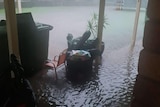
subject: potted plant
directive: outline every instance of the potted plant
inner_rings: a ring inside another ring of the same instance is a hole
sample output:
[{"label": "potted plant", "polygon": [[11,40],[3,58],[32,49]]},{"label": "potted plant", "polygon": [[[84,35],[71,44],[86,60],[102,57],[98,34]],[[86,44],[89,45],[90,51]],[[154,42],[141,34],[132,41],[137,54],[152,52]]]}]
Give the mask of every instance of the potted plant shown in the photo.
[{"label": "potted plant", "polygon": [[[98,14],[94,13],[91,19],[89,21],[88,19],[87,27],[87,31],[88,29],[91,33],[91,37],[89,38],[92,39],[88,41],[92,41],[97,39],[98,40],[97,36],[98,30]],[[103,26],[105,29],[107,24],[108,26],[107,20],[106,16],[105,18],[104,16]],[[104,50],[105,45],[103,41],[101,44],[102,44],[102,51],[101,49],[100,54],[102,54]],[[95,44],[97,47],[98,42],[97,40],[97,43]]]}]

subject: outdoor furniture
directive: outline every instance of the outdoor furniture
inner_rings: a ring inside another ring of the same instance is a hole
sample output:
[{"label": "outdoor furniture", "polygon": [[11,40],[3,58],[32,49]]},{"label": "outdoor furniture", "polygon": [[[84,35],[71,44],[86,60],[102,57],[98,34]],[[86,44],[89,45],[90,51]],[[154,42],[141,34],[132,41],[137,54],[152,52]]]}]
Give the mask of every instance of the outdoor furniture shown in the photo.
[{"label": "outdoor furniture", "polygon": [[49,25],[40,23],[35,23],[34,19],[33,18],[31,13],[30,12],[28,13],[24,13],[16,14],[17,18],[18,36],[19,42],[19,46],[21,62],[25,72],[25,76],[27,77],[32,76],[36,72],[42,69],[42,66],[45,60],[48,59],[48,53],[49,35],[49,31],[53,29],[53,27]]},{"label": "outdoor furniture", "polygon": [[8,71],[4,71],[2,76],[1,74],[0,77],[0,107],[37,107],[37,103],[34,91],[33,90],[29,80],[24,77],[24,70],[22,66],[17,58],[14,54],[11,54],[10,57],[10,64],[8,66]]},{"label": "outdoor furniture", "polygon": [[4,20],[1,20],[0,23],[0,75],[1,77],[1,73],[6,72],[8,70],[9,62],[9,54],[8,41],[7,37],[6,26],[5,27],[6,24]]},{"label": "outdoor furniture", "polygon": [[82,80],[83,78],[84,77],[85,77],[92,72],[92,68],[93,60],[91,57],[90,53],[88,51],[80,50],[71,50],[73,51],[69,51],[68,54],[66,61],[67,59],[67,69],[66,74],[69,79],[78,79]]},{"label": "outdoor furniture", "polygon": [[[44,62],[48,57],[48,53],[49,37],[49,31],[53,29],[54,28],[50,25],[39,23],[35,23],[33,19],[32,15],[29,11],[29,13],[24,13],[16,14],[17,18],[18,35],[19,49],[20,57],[22,65],[24,69],[25,74],[24,72],[25,77],[27,77],[31,76],[41,69]],[[0,71],[4,71],[7,70],[8,65],[9,61],[9,53],[8,44],[7,33],[6,24],[6,20],[1,20],[0,23],[0,53],[1,51],[0,58]]]},{"label": "outdoor furniture", "polygon": [[80,37],[73,39],[73,35],[72,34],[68,34],[67,39],[68,47],[68,51],[77,50],[84,50],[90,52],[90,53],[93,59],[94,58],[97,56],[103,55],[102,54],[104,50],[104,42],[100,43],[102,44],[102,49],[101,51],[97,49],[98,42],[98,38],[94,39],[89,39],[89,38],[91,34],[91,32],[89,31],[85,31],[87,32],[83,32],[85,33]]},{"label": "outdoor furniture", "polygon": [[117,0],[116,4],[117,8],[117,10],[122,10],[124,5],[124,0]]},{"label": "outdoor furniture", "polygon": [[[73,37],[72,34],[68,34],[67,38],[68,46],[68,50],[72,50],[75,49],[73,50],[80,49],[84,49],[84,44],[88,39],[90,37],[91,33],[90,31],[85,31],[87,32],[83,32],[85,33],[81,36],[83,37],[79,37],[77,38],[72,40]],[[70,38],[71,38],[71,39],[70,40]]]},{"label": "outdoor furniture", "polygon": [[67,49],[65,49],[65,50],[60,53],[60,54],[55,56],[53,60],[46,60],[44,65],[46,69],[47,68],[50,68],[54,70],[55,72],[55,78],[57,79],[58,78],[57,75],[57,68],[64,66],[65,66],[65,70],[66,68],[66,62],[65,64],[66,60],[66,55]]}]

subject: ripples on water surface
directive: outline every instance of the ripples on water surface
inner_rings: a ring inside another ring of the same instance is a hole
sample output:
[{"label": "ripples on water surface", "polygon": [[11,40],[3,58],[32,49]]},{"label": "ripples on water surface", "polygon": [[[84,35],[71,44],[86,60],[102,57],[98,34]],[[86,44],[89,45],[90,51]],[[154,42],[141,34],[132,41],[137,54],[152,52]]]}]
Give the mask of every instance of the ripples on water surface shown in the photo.
[{"label": "ripples on water surface", "polygon": [[[37,79],[37,81],[33,81],[35,85],[33,85],[36,92],[40,101],[45,101],[44,104],[39,104],[42,107],[49,107],[54,105],[54,101],[58,105],[66,105],[69,107],[129,107],[130,102],[133,88],[137,72],[137,65],[139,53],[139,46],[143,46],[139,43],[131,53],[129,51],[129,47],[125,47],[130,44],[130,36],[133,29],[134,20],[135,12],[129,11],[116,11],[111,8],[106,8],[105,12],[106,12],[109,24],[105,30],[104,28],[104,33],[103,40],[106,44],[106,48],[103,54],[102,60],[102,64],[99,68],[97,73],[92,74],[90,79],[84,83],[78,84],[74,84],[69,81],[65,78],[65,74],[64,69],[58,71],[58,76],[59,78],[56,84],[53,78],[53,73],[55,72],[50,71],[45,75],[41,78]],[[42,14],[42,13],[39,14],[35,13],[33,14],[37,17],[33,17],[38,20],[37,21],[50,24],[54,26],[54,29],[51,31],[49,53],[49,57],[51,60],[53,56],[58,54],[58,50],[60,51],[66,48],[66,34],[71,33],[76,37],[82,34],[86,29],[86,23],[89,18],[93,12],[98,12],[98,7],[66,7],[62,8],[59,8],[54,8],[50,9],[52,12],[48,14],[47,12]],[[141,16],[139,22],[139,28],[137,32],[137,39],[141,40],[143,31],[145,12],[141,12]],[[50,104],[48,106],[44,105],[46,104]],[[37,86],[37,88],[34,87]]]},{"label": "ripples on water surface", "polygon": [[136,48],[131,52],[129,52],[129,48],[127,47],[112,52],[108,54],[105,52],[103,55],[102,61],[102,65],[99,66],[98,72],[95,71],[92,75],[90,79],[84,83],[74,84],[67,80],[65,77],[64,69],[60,70],[59,69],[58,76],[59,78],[57,82],[54,81],[52,76],[53,72],[52,71],[48,71],[47,76],[45,76],[39,81],[35,81],[37,85],[41,85],[39,86],[42,87],[35,91],[39,97],[39,100],[43,100],[48,103],[49,103],[49,106],[53,106],[55,101],[56,105],[66,105],[69,107],[129,107],[129,106],[131,99],[132,92],[135,80],[137,73],[137,66],[139,51],[140,49]]},{"label": "ripples on water surface", "polygon": [[[92,74],[90,79],[84,83],[80,84],[74,84],[69,81],[65,78],[65,74],[64,69],[58,71],[58,76],[59,78],[57,82],[53,79],[53,71],[49,70],[46,74],[38,75],[31,81],[34,90],[38,97],[39,101],[45,101],[38,106],[43,107],[49,107],[54,105],[54,101],[58,105],[66,105],[69,107],[128,107],[130,103],[131,99],[132,92],[135,80],[137,73],[137,65],[140,47],[138,47],[142,45],[139,43],[131,53],[129,51],[129,47],[121,48],[125,46],[129,43],[130,36],[128,36],[132,31],[132,25],[134,24],[134,20],[135,13],[130,11],[118,11],[112,10],[107,8],[106,10],[109,21],[109,26],[104,31],[107,35],[104,39],[107,44],[107,48],[104,53],[102,60],[102,64],[99,68],[97,73]],[[50,24],[54,26],[54,30],[51,31],[51,35],[50,41],[52,41],[50,45],[51,50],[55,50],[52,52],[50,52],[50,56],[52,56],[56,53],[56,49],[62,50],[66,45],[66,41],[65,37],[69,31],[70,32],[77,36],[77,32],[84,32],[87,21],[94,9],[97,13],[98,8],[88,7],[75,7],[67,8],[69,7],[61,8],[56,8],[58,7],[49,9],[49,12],[32,12],[35,20],[39,22],[46,23]],[[145,12],[141,12],[141,16],[140,18],[138,35],[141,35],[144,23]],[[4,15],[1,14],[0,18],[4,20]],[[68,27],[71,23],[73,25]],[[56,47],[58,43],[59,48]],[[72,14],[74,16],[71,19]]]}]

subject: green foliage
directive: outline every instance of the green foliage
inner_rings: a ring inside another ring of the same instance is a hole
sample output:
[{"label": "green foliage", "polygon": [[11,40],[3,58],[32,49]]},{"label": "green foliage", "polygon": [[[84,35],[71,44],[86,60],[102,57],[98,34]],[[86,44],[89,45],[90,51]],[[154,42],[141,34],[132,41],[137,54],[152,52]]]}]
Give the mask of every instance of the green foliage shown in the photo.
[{"label": "green foliage", "polygon": [[[91,19],[89,21],[88,19],[87,29],[91,31],[93,38],[96,38],[97,37],[98,27],[98,14],[94,13]],[[103,26],[105,29],[107,24],[108,26],[107,20],[108,20],[105,16],[104,18]]]}]

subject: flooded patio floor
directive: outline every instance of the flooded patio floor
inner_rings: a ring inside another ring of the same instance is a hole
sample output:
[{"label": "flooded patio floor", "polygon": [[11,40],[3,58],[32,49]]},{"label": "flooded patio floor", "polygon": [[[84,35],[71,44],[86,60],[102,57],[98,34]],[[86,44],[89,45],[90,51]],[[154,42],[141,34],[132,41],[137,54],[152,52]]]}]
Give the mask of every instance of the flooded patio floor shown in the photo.
[{"label": "flooded patio floor", "polygon": [[123,48],[113,51],[112,52],[108,54],[104,53],[102,57],[102,63],[97,70],[93,70],[93,74],[84,82],[80,83],[74,83],[68,80],[65,75],[65,70],[63,67],[58,70],[58,80],[55,80],[54,73],[54,71],[50,69],[45,69],[41,71],[31,79],[31,83],[38,99],[39,103],[39,107],[54,107],[55,104],[60,106],[63,107],[63,106],[70,107],[129,107],[132,97],[132,93],[134,84],[136,79],[137,71],[137,65],[139,54],[139,52],[141,48],[141,42],[139,42],[139,44],[138,42],[133,50],[132,50],[127,46]]},{"label": "flooded patio floor", "polygon": [[[132,97],[132,92],[133,88],[136,78],[139,53],[142,48],[142,39],[144,27],[145,12],[141,12],[139,21],[139,25],[137,35],[137,42],[135,47],[132,51],[130,48],[130,45],[133,28],[135,13],[135,11],[127,11],[123,10],[121,11],[117,11],[113,8],[106,8],[105,12],[107,16],[109,25],[107,27],[103,32],[103,40],[105,43],[105,48],[104,52],[102,56],[102,64],[95,70],[93,70],[93,74],[87,80],[80,83],[73,83],[66,78],[64,68],[58,69],[58,80],[56,81],[54,77],[54,71],[50,69],[44,69],[32,78],[30,78],[31,83],[35,92],[38,102],[38,107],[54,107],[56,103],[56,105],[72,107],[129,107]],[[50,32],[49,47],[49,54],[48,58],[51,59],[63,50],[67,48],[67,44],[66,37],[68,33],[72,33],[76,37],[81,36],[85,32],[86,28],[87,21],[91,16],[94,12],[98,12],[98,7],[76,7],[52,7],[38,8],[24,9],[25,12],[31,11],[34,19],[37,22],[39,22],[52,25],[55,28]]]},{"label": "flooded patio floor", "polygon": [[[45,69],[41,71],[31,79],[31,83],[38,99],[39,107],[54,107],[55,105],[72,107],[129,107],[132,98],[132,94],[133,88],[136,78],[139,53],[142,47],[142,39],[144,27],[144,20],[145,12],[141,12],[139,24],[139,28],[137,34],[137,42],[135,47],[132,51],[130,48],[130,44],[132,33],[134,21],[135,11],[117,11],[112,8],[106,8],[106,12],[109,24],[103,33],[103,40],[105,43],[105,48],[104,52],[102,56],[102,64],[95,70],[93,70],[93,74],[85,81],[81,83],[73,83],[66,78],[65,71],[64,67],[58,70],[58,79],[56,82],[54,75],[54,71],[50,69]],[[33,12],[34,19],[40,22],[50,24],[55,28],[50,32],[49,49],[49,59],[51,59],[56,55],[66,48],[67,48],[67,44],[66,37],[68,33],[72,33],[76,37],[82,35],[86,29],[86,25],[87,21],[93,13],[98,11],[98,7],[59,7],[57,8],[53,7],[51,12],[50,7],[48,12],[41,12],[45,14]]]}]

